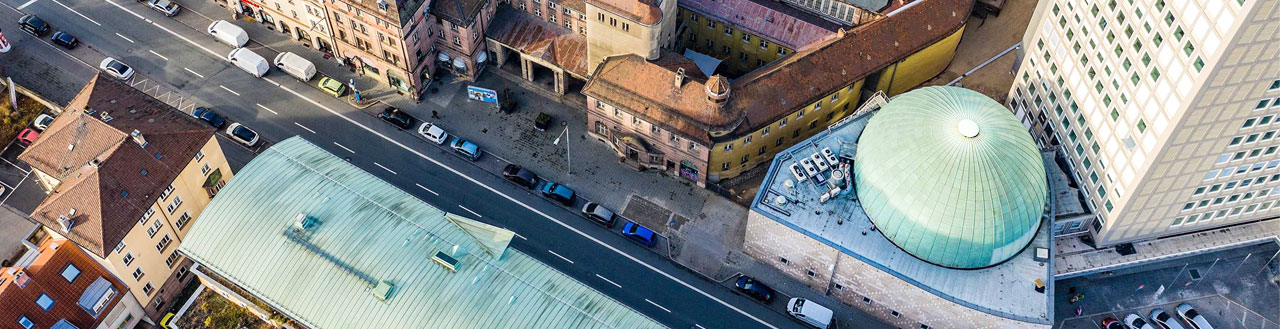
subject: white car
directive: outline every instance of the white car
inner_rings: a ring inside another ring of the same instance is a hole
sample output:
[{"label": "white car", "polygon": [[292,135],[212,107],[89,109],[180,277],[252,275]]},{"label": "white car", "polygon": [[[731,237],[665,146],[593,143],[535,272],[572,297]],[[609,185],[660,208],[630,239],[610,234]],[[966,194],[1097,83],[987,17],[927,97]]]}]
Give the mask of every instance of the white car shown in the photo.
[{"label": "white car", "polygon": [[134,70],[122,62],[111,57],[107,57],[101,62],[99,68],[109,75],[121,80],[127,80],[131,79],[134,73]]},{"label": "white car", "polygon": [[1124,323],[1131,328],[1136,329],[1155,329],[1152,325],[1148,324],[1142,317],[1136,314],[1130,314],[1124,318]]},{"label": "white car", "polygon": [[1149,316],[1150,321],[1163,329],[1185,329],[1178,321],[1158,307],[1157,309],[1152,310]]},{"label": "white car", "polygon": [[54,120],[54,117],[48,114],[41,113],[33,122],[32,125],[37,131],[45,131]]},{"label": "white car", "polygon": [[176,15],[180,10],[179,5],[169,0],[148,0],[148,6],[157,11],[167,16],[171,17]]},{"label": "white car", "polygon": [[251,129],[244,126],[239,123],[232,123],[227,127],[226,132],[230,138],[240,143],[250,147],[255,146],[259,140],[259,135]]},{"label": "white car", "polygon": [[1192,329],[1213,329],[1213,326],[1206,320],[1204,316],[1199,314],[1192,306],[1187,303],[1182,303],[1177,306],[1176,309],[1177,314],[1186,322],[1187,322]]},{"label": "white car", "polygon": [[427,139],[438,144],[444,144],[448,139],[448,134],[442,129],[429,122],[425,122],[418,128],[418,133]]}]

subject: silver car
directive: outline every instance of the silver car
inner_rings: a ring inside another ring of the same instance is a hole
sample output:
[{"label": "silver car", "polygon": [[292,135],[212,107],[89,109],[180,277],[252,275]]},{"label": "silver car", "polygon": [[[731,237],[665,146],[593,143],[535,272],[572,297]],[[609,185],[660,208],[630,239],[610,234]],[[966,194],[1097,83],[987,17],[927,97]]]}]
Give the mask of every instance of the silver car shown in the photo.
[{"label": "silver car", "polygon": [[169,0],[148,0],[148,6],[157,11],[167,16],[171,17],[176,15],[180,10],[179,5]]},{"label": "silver car", "polygon": [[443,145],[448,139],[448,134],[444,130],[429,122],[423,122],[418,129],[418,133],[427,139],[435,143]]},{"label": "silver car", "polygon": [[1178,321],[1158,307],[1150,312],[1149,317],[1150,321],[1163,329],[1185,329]]},{"label": "silver car", "polygon": [[113,58],[109,57],[103,60],[100,64],[99,69],[111,76],[121,80],[128,80],[134,75],[134,70],[127,65]]},{"label": "silver car", "polygon": [[1213,326],[1206,320],[1204,316],[1199,314],[1192,306],[1187,303],[1182,303],[1177,306],[1175,310],[1180,317],[1193,329],[1213,329]]},{"label": "silver car", "polygon": [[226,130],[226,132],[233,140],[250,147],[255,146],[259,140],[259,135],[254,131],[238,123],[231,123]]}]

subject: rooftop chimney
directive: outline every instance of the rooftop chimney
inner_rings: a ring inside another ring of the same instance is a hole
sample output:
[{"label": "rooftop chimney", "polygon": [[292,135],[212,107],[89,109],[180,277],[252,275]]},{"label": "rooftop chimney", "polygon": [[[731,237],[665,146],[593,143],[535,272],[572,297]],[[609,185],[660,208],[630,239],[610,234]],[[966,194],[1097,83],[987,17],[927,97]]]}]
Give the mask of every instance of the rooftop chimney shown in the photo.
[{"label": "rooftop chimney", "polygon": [[676,77],[674,81],[674,85],[677,89],[681,87],[683,83],[686,76],[684,68],[677,68],[676,75]]},{"label": "rooftop chimney", "polygon": [[140,147],[145,148],[148,144],[145,138],[139,130],[135,129],[134,129],[131,134],[132,139],[137,143]]}]

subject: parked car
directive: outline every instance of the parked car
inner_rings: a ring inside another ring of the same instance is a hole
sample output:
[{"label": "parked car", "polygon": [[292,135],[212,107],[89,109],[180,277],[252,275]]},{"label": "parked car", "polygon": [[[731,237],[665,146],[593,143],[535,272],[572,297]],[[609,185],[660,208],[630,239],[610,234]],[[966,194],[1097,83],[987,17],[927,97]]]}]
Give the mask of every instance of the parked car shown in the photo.
[{"label": "parked car", "polygon": [[1125,317],[1124,321],[1126,325],[1133,329],[1155,329],[1152,325],[1148,324],[1142,317],[1136,314],[1131,313]]},{"label": "parked car", "polygon": [[1178,305],[1175,309],[1178,315],[1193,329],[1213,329],[1213,326],[1206,320],[1204,316],[1198,313],[1192,306],[1187,303],[1183,303]]},{"label": "parked car", "polygon": [[1154,323],[1162,329],[1185,329],[1179,322],[1161,309],[1158,308],[1151,311],[1149,315],[1150,322]]},{"label": "parked car", "polygon": [[416,121],[414,118],[407,113],[393,107],[387,107],[377,116],[381,119],[392,124],[400,129],[410,129]]},{"label": "parked car", "polygon": [[801,298],[793,298],[788,301],[787,310],[791,316],[800,321],[817,328],[825,329],[829,327],[832,321],[834,314],[832,310],[814,302]]},{"label": "parked car", "polygon": [[467,157],[469,160],[474,161],[478,159],[483,153],[476,144],[475,144],[463,139],[455,137],[452,142],[451,147],[457,152]]},{"label": "parked car", "polygon": [[250,147],[256,146],[259,141],[259,135],[253,130],[238,123],[231,123],[227,128],[226,132],[233,140]]},{"label": "parked car", "polygon": [[35,36],[40,37],[47,33],[51,30],[51,26],[42,19],[32,14],[28,14],[21,17],[18,22],[21,29]]},{"label": "parked car", "polygon": [[192,116],[218,129],[221,129],[225,127],[226,123],[225,119],[211,109],[203,107],[198,107],[193,111]]},{"label": "parked car", "polygon": [[59,31],[53,34],[51,38],[52,42],[61,46],[69,50],[73,49],[78,46],[79,42],[77,38],[65,32]]},{"label": "parked car", "polygon": [[111,76],[121,80],[128,80],[134,75],[134,70],[127,65],[113,58],[109,57],[101,61],[99,69]]},{"label": "parked car", "polygon": [[1129,329],[1119,320],[1113,317],[1108,317],[1103,319],[1101,323],[1103,329]]},{"label": "parked car", "polygon": [[603,226],[611,228],[614,224],[616,215],[612,210],[605,208],[605,207],[594,202],[587,202],[581,210],[584,216],[593,221],[603,225]]},{"label": "parked car", "polygon": [[342,98],[346,91],[346,85],[336,80],[329,77],[322,77],[316,85],[323,91],[335,97]]},{"label": "parked car", "polygon": [[654,247],[656,244],[656,236],[655,232],[637,223],[628,220],[624,225],[622,232],[625,236],[642,244],[648,247]]},{"label": "parked car", "polygon": [[538,184],[539,178],[536,174],[515,164],[508,164],[503,171],[503,177],[517,184],[527,188],[533,188]]},{"label": "parked car", "polygon": [[753,278],[746,276],[742,276],[735,282],[735,289],[739,292],[762,302],[767,303],[771,300],[773,294],[773,290],[767,286],[757,281]]},{"label": "parked car", "polygon": [[39,137],[40,133],[34,129],[28,128],[21,131],[18,136],[17,141],[23,146],[29,146]]},{"label": "parked car", "polygon": [[243,47],[249,41],[249,37],[246,31],[239,27],[225,20],[218,20],[211,23],[206,30],[209,34],[219,41],[236,48]]},{"label": "parked car", "polygon": [[442,145],[448,140],[449,135],[441,128],[429,122],[423,122],[418,129],[418,133],[427,139],[435,143]]},{"label": "parked car", "polygon": [[561,184],[547,181],[543,186],[540,192],[545,196],[561,203],[567,206],[572,206],[576,198],[576,193],[568,187]]},{"label": "parked car", "polygon": [[148,0],[148,6],[157,11],[169,17],[175,16],[180,10],[179,5],[169,0]]},{"label": "parked car", "polygon": [[54,121],[54,117],[48,114],[41,113],[33,122],[32,125],[35,130],[42,132],[48,128],[50,124]]}]

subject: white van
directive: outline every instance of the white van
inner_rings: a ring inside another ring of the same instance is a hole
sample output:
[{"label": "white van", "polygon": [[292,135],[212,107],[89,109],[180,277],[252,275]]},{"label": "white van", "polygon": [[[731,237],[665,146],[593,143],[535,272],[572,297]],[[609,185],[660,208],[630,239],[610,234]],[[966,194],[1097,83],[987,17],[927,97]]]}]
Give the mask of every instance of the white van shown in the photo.
[{"label": "white van", "polygon": [[249,37],[246,31],[239,27],[227,21],[221,20],[217,20],[210,24],[207,29],[207,32],[221,42],[225,43],[233,47],[242,47],[248,42]]},{"label": "white van", "polygon": [[281,70],[290,75],[304,82],[309,81],[316,73],[316,68],[314,64],[298,55],[290,52],[281,52],[274,60],[274,65]]},{"label": "white van", "polygon": [[269,69],[269,65],[266,59],[246,48],[236,48],[227,55],[227,59],[238,67],[260,78],[266,75]]},{"label": "white van", "polygon": [[787,305],[787,310],[790,315],[799,320],[805,323],[818,328],[825,329],[830,325],[834,314],[832,310],[802,298],[792,298]]}]

